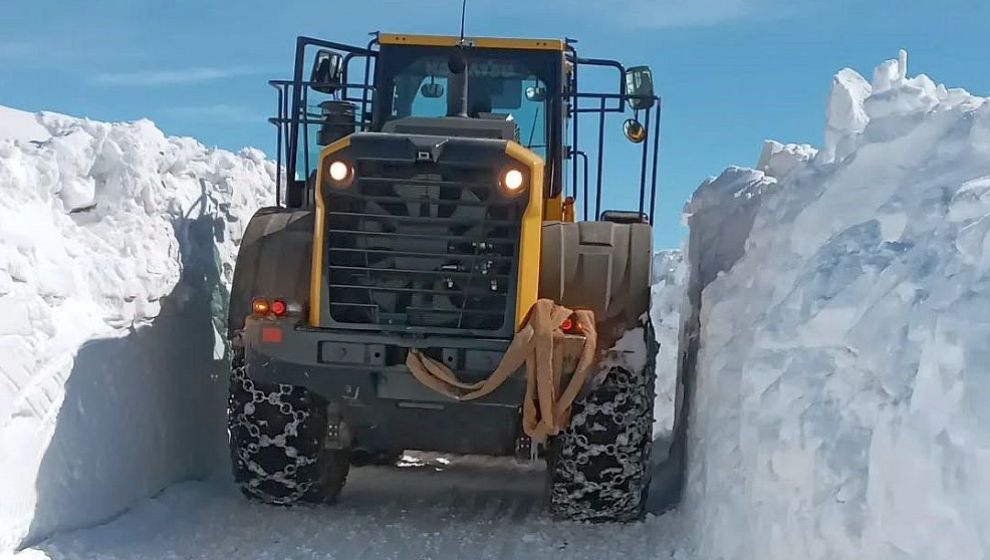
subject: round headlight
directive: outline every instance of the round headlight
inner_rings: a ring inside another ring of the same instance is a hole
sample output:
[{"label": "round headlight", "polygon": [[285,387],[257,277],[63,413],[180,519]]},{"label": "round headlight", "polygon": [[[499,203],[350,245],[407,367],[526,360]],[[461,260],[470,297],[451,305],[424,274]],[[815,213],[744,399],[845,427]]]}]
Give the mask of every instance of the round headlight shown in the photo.
[{"label": "round headlight", "polygon": [[349,178],[351,174],[351,169],[349,165],[342,161],[335,161],[330,164],[328,169],[330,177],[333,181],[339,182],[343,182]]},{"label": "round headlight", "polygon": [[523,173],[516,169],[511,169],[506,171],[503,177],[502,184],[509,193],[518,193],[523,187],[525,178]]}]

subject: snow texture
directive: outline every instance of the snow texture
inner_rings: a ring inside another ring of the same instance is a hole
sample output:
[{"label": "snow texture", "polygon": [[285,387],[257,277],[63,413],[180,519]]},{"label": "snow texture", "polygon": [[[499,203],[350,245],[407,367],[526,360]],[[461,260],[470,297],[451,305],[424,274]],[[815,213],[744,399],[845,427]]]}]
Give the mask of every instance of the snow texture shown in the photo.
[{"label": "snow texture", "polygon": [[1,108],[0,131],[13,137],[0,140],[0,291],[0,467],[0,552],[65,529],[87,526],[109,518],[176,481],[208,474],[223,460],[226,378],[218,376],[224,345],[213,320],[222,314],[238,241],[251,215],[271,194],[275,169],[260,151],[247,149],[238,154],[205,148],[190,138],[167,138],[149,121],[107,124],[47,113],[26,118],[23,112]]},{"label": "snow texture", "polygon": [[678,548],[679,536],[686,534],[677,517],[669,515],[627,525],[555,522],[543,514],[544,471],[535,465],[519,465],[512,460],[475,457],[447,457],[430,454],[407,454],[396,468],[369,467],[353,469],[339,503],[331,507],[274,507],[246,501],[230,483],[215,480],[175,485],[156,498],[142,502],[124,516],[108,524],[88,530],[62,534],[17,555],[16,560],[76,559],[133,560],[172,558],[235,559],[243,558],[441,560],[481,559],[534,560],[569,558],[604,560],[689,560]]},{"label": "snow texture", "polygon": [[690,204],[689,291],[700,296],[700,344],[691,411],[689,484],[683,512],[694,531],[697,558],[711,559],[822,558],[985,560],[990,552],[990,335],[990,101],[939,85],[924,76],[908,78],[906,53],[878,67],[870,84],[850,69],[836,75],[828,105],[825,149],[818,156],[806,151],[798,160],[764,167],[763,171],[732,169],[703,185]]},{"label": "snow texture", "polygon": [[[681,308],[684,304],[684,283],[687,270],[681,251],[661,251],[654,255],[651,318],[660,352],[656,358],[656,369],[657,375],[656,388],[657,394],[654,407],[654,439],[669,440],[673,431],[675,408],[678,364],[679,360],[678,343],[681,319]],[[666,446],[659,445],[654,447],[654,452]]]}]

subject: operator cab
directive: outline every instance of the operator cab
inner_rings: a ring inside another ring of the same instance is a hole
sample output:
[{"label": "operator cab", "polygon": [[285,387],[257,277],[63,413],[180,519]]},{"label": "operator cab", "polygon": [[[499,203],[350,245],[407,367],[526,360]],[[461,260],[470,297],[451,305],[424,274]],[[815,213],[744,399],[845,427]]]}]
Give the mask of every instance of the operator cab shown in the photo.
[{"label": "operator cab", "polygon": [[[278,117],[270,120],[278,127],[279,163],[287,166],[285,201],[288,207],[307,207],[314,204],[314,182],[320,154],[325,147],[356,132],[449,138],[471,138],[515,142],[546,162],[545,193],[548,200],[568,195],[585,208],[585,219],[601,216],[602,165],[605,146],[605,121],[632,110],[634,115],[622,123],[623,134],[634,144],[644,144],[639,210],[647,219],[653,215],[657,143],[652,148],[654,173],[649,174],[647,131],[659,127],[659,113],[650,68],[643,66],[627,68],[617,61],[579,58],[573,42],[554,39],[465,38],[378,33],[365,49],[306,37],[298,38],[294,81],[270,81],[279,91]],[[581,92],[578,83],[579,69],[616,71],[616,90],[599,93]],[[581,136],[598,129],[598,150],[579,145],[578,124],[598,119]],[[589,170],[597,158],[597,185],[590,185]]]}]

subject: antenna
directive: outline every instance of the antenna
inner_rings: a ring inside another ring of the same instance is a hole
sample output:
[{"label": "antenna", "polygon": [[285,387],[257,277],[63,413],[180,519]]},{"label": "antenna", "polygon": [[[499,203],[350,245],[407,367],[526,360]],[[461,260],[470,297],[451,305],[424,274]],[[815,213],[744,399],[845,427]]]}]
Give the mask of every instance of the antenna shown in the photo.
[{"label": "antenna", "polygon": [[462,14],[461,21],[460,40],[462,44],[465,38],[465,30],[466,10],[467,0],[462,0]]}]

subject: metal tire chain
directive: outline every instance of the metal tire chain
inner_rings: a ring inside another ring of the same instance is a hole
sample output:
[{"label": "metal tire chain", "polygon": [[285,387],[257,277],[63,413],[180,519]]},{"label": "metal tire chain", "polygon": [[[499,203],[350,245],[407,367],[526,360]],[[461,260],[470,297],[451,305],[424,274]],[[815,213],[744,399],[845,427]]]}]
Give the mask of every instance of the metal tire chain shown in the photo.
[{"label": "metal tire chain", "polygon": [[645,329],[648,358],[643,370],[634,372],[624,367],[612,367],[607,373],[602,385],[575,403],[571,424],[557,439],[551,477],[549,502],[553,516],[578,521],[604,522],[637,520],[642,517],[650,479],[649,460],[652,444],[652,434],[655,381],[654,366],[656,345],[649,342],[654,330],[650,324]]},{"label": "metal tire chain", "polygon": [[[231,363],[230,391],[228,405],[228,419],[231,441],[231,459],[234,466],[236,481],[247,495],[264,502],[279,505],[289,505],[302,501],[320,501],[322,490],[320,476],[320,426],[310,426],[310,419],[319,424],[307,402],[309,394],[305,389],[284,384],[274,385],[256,383],[247,375],[246,366],[240,352],[235,350]],[[282,451],[273,454],[274,448]]]}]

